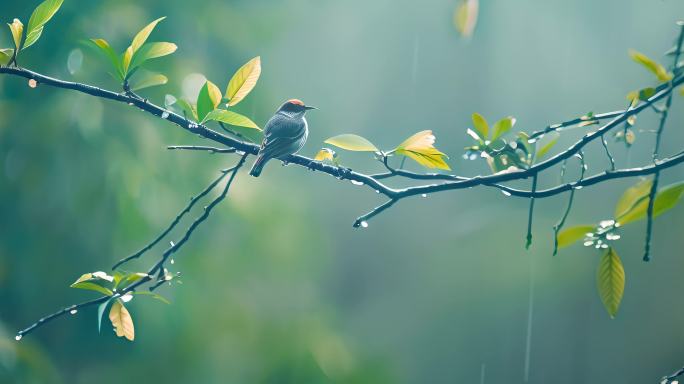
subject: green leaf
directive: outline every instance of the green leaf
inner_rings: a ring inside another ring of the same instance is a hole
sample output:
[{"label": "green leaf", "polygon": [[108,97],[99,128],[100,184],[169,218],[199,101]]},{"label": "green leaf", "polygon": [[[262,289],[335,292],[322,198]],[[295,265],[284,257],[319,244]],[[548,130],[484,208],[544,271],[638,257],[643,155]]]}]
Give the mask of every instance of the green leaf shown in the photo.
[{"label": "green leaf", "polygon": [[489,126],[486,120],[483,116],[478,113],[472,113],[472,120],[474,127],[478,134],[481,140],[486,140],[489,135]]},{"label": "green leaf", "polygon": [[628,188],[619,199],[615,207],[614,217],[618,218],[624,215],[628,212],[642,199],[649,195],[652,184],[652,179],[642,179],[636,184]]},{"label": "green leaf", "polygon": [[112,277],[103,272],[86,273],[80,276],[70,287],[74,288],[97,291],[104,294],[110,296],[114,293],[108,288],[104,286],[104,285],[113,281]]},{"label": "green leaf", "polygon": [[71,285],[70,287],[75,288],[96,291],[108,296],[114,295],[113,294],[113,292],[109,289],[98,284],[94,282],[88,281],[81,281],[83,282],[78,282]]},{"label": "green leaf", "polygon": [[186,118],[198,120],[197,111],[196,112],[196,107],[185,100],[180,98],[176,100],[176,104],[184,113],[186,117]]},{"label": "green leaf", "polygon": [[595,228],[593,225],[578,225],[561,230],[558,234],[557,240],[558,242],[558,248],[566,247],[580,240],[584,239],[587,233],[593,232]]},{"label": "green leaf", "polygon": [[132,318],[130,314],[120,300],[116,300],[112,306],[109,313],[109,318],[118,337],[124,337],[130,341],[134,341],[135,333]]},{"label": "green leaf", "polygon": [[551,149],[556,145],[560,136],[556,134],[556,136],[545,144],[538,150],[537,149],[536,156],[535,154],[536,159],[540,159],[544,157],[549,151]]},{"label": "green leaf", "polygon": [[437,168],[439,169],[450,170],[449,166],[445,161],[448,157],[443,153],[436,149],[434,145],[436,139],[431,130],[424,130],[413,135],[400,144],[393,152],[409,157],[419,163],[419,164],[428,168]]},{"label": "green leaf", "polygon": [[46,0],[37,7],[32,14],[29,20],[26,37],[23,48],[24,50],[34,44],[41,36],[44,26],[54,15],[58,11],[64,0]]},{"label": "green leaf", "polygon": [[122,69],[123,78],[126,79],[129,77],[129,67],[130,69],[131,62],[133,55],[132,47],[129,46],[124,52],[122,55],[120,60]]},{"label": "green leaf", "polygon": [[119,80],[123,80],[122,68],[122,64],[118,56],[114,51],[107,41],[103,39],[91,39],[87,41],[90,42],[93,47],[97,48],[97,52],[101,53],[107,58],[114,69],[116,76]]},{"label": "green leaf", "polygon": [[101,331],[101,323],[103,315],[106,309],[109,304],[113,299],[114,298],[110,298],[98,306],[98,311],[97,315],[98,319],[98,333],[102,332]]},{"label": "green leaf", "polygon": [[649,71],[656,75],[657,79],[662,82],[666,82],[671,80],[672,76],[662,65],[651,59],[647,56],[641,53],[634,50],[630,50],[629,54],[633,60],[645,67]]},{"label": "green leaf", "polygon": [[133,55],[131,46],[126,54],[130,51],[132,56],[132,60],[130,60],[130,65],[127,69],[125,65],[124,66],[127,72],[136,68],[143,64],[147,61],[156,58],[162,57],[174,53],[177,49],[176,44],[165,42],[154,42],[150,43],[146,43]]},{"label": "green leaf", "polygon": [[141,48],[148,38],[151,33],[159,22],[165,19],[167,17],[162,17],[155,20],[142,29],[138,33],[134,38],[131,44],[132,51],[134,55],[140,48]]},{"label": "green leaf", "polygon": [[249,61],[236,71],[230,80],[226,91],[225,96],[229,101],[226,106],[233,106],[237,104],[248,95],[255,86],[259,78],[261,71],[261,66],[260,57],[257,56]]},{"label": "green leaf", "polygon": [[479,4],[478,0],[461,0],[454,14],[454,24],[456,28],[463,37],[471,37],[477,22]]},{"label": "green leaf", "polygon": [[[680,182],[664,187],[658,191],[655,198],[654,205],[653,216],[656,217],[670,209],[676,206],[684,193],[684,182]],[[624,214],[618,217],[617,221],[622,225],[635,221],[643,219],[647,217],[649,199],[647,195],[641,199],[628,211]]]},{"label": "green leaf", "polygon": [[170,304],[170,301],[164,297],[160,295],[153,292],[147,291],[135,291],[134,294],[139,295],[144,295],[149,296],[154,299],[158,300],[166,304]]},{"label": "green leaf", "polygon": [[220,91],[218,87],[210,81],[206,81],[204,85],[201,89],[198,96],[197,101],[197,113],[199,121],[205,121],[206,115],[216,109],[220,102],[222,96]]},{"label": "green leaf", "polygon": [[261,131],[261,129],[252,121],[248,117],[234,112],[221,109],[216,109],[207,114],[204,121],[208,121],[212,120],[228,124],[233,126],[249,128],[254,129]]},{"label": "green leaf", "polygon": [[5,49],[0,49],[0,65],[4,66],[8,64],[12,57],[14,53],[14,50],[9,48],[3,48]]},{"label": "green leaf", "polygon": [[365,138],[361,136],[353,134],[342,134],[326,139],[324,142],[346,150],[352,151],[373,152],[381,152],[375,145]]},{"label": "green leaf", "polygon": [[145,273],[137,272],[133,273],[128,273],[122,276],[119,283],[116,284],[117,288],[121,284],[121,288],[125,288],[131,284],[143,278],[147,277],[149,276]]},{"label": "green leaf", "polygon": [[625,284],[625,275],[623,266],[621,260],[615,251],[611,246],[602,257],[599,263],[597,278],[597,284],[599,295],[604,306],[608,312],[611,318],[614,318],[618,311],[623,296]]},{"label": "green leaf", "polygon": [[8,24],[9,28],[10,28],[13,39],[17,53],[21,47],[21,42],[23,35],[23,27],[24,27],[22,23],[19,19],[15,18],[11,24]]},{"label": "green leaf", "polygon": [[516,119],[513,117],[507,117],[502,119],[495,123],[493,127],[494,133],[492,137],[492,142],[507,132],[515,125]]},{"label": "green leaf", "polygon": [[166,84],[168,82],[168,78],[161,74],[151,74],[136,80],[131,84],[131,89],[135,91],[147,88]]}]

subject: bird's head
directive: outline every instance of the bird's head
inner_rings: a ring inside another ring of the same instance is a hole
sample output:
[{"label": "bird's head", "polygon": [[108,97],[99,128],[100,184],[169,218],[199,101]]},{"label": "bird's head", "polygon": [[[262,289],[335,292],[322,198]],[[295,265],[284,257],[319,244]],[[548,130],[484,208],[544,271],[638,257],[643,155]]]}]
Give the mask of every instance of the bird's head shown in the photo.
[{"label": "bird's head", "polygon": [[305,105],[301,100],[297,99],[290,99],[283,104],[279,109],[279,111],[290,113],[303,113],[311,109],[317,109],[314,107]]}]

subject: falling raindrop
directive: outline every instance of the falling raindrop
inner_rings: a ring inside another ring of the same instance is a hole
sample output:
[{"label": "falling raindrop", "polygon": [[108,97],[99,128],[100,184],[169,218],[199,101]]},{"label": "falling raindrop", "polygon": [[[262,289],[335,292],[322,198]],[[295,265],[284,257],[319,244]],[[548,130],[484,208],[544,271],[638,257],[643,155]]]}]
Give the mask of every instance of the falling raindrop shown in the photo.
[{"label": "falling raindrop", "polygon": [[506,196],[511,196],[511,193],[505,190],[501,190],[501,193]]},{"label": "falling raindrop", "polygon": [[360,186],[365,184],[364,183],[356,180],[351,180],[351,183],[354,185]]},{"label": "falling raindrop", "polygon": [[28,86],[31,88],[36,88],[37,86],[37,81],[34,79],[29,79],[28,82]]},{"label": "falling raindrop", "polygon": [[19,334],[15,336],[15,340],[18,341],[20,341],[22,339],[22,335],[20,334]]},{"label": "falling raindrop", "polygon": [[360,225],[363,228],[367,228],[368,226],[368,222],[366,221],[362,221],[361,220]]},{"label": "falling raindrop", "polygon": [[72,309],[71,311],[70,309],[70,314],[73,315],[74,315],[78,312],[77,309]]},{"label": "falling raindrop", "polygon": [[168,118],[170,114],[169,113],[168,111],[164,111],[161,116],[161,118],[166,119]]}]

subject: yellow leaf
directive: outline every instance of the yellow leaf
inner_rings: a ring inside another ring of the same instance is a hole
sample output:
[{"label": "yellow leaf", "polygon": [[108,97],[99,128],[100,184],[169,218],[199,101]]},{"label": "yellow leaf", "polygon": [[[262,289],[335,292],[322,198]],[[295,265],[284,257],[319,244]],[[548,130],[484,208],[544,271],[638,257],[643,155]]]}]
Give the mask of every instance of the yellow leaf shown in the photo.
[{"label": "yellow leaf", "polygon": [[609,248],[600,261],[597,276],[597,285],[600,297],[611,318],[614,318],[617,313],[623,296],[625,283],[625,275],[623,266],[619,257],[613,248]]},{"label": "yellow leaf", "polygon": [[462,0],[454,14],[454,23],[456,28],[463,37],[471,37],[477,22],[479,4],[478,0]]},{"label": "yellow leaf", "polygon": [[406,155],[425,167],[442,169],[447,170],[451,169],[444,159],[448,157],[443,153],[436,149],[434,145],[436,139],[431,130],[426,130],[417,133],[407,139],[394,150],[397,154]]},{"label": "yellow leaf", "polygon": [[643,179],[636,184],[628,188],[623,194],[618,201],[615,208],[614,217],[618,218],[624,215],[628,212],[642,199],[648,197],[652,186],[652,179]]},{"label": "yellow leaf", "polygon": [[257,56],[246,63],[234,74],[229,82],[225,95],[228,100],[227,106],[234,106],[247,96],[255,86],[259,78],[261,71],[261,66],[260,57]]},{"label": "yellow leaf", "polygon": [[342,134],[326,139],[324,142],[338,147],[346,150],[355,151],[378,152],[380,151],[375,145],[368,140],[361,136],[353,134]]},{"label": "yellow leaf", "polygon": [[335,156],[335,152],[332,150],[328,148],[322,148],[316,155],[314,158],[315,161],[324,161],[326,160],[333,161]]},{"label": "yellow leaf", "polygon": [[131,60],[133,56],[133,52],[132,47],[129,46],[124,53],[122,59],[122,67],[124,75],[127,75]]},{"label": "yellow leaf", "polygon": [[15,18],[12,23],[8,25],[11,31],[17,52],[20,48],[21,42],[23,35],[23,25],[21,21],[19,19]]},{"label": "yellow leaf", "polygon": [[672,78],[672,74],[668,73],[666,69],[660,64],[653,60],[647,56],[639,52],[634,50],[630,50],[629,54],[633,60],[645,67],[646,69],[655,74],[659,81],[664,82],[670,81]]},{"label": "yellow leaf", "polygon": [[109,313],[109,318],[118,337],[124,337],[133,342],[135,334],[133,322],[129,312],[121,302],[117,299],[112,306]]},{"label": "yellow leaf", "polygon": [[591,233],[595,229],[593,225],[578,225],[580,226],[575,226],[564,229],[558,233],[557,240],[558,244],[558,248],[562,248],[570,245],[578,241],[583,239],[587,233]]},{"label": "yellow leaf", "polygon": [[488,124],[486,120],[483,116],[478,113],[472,113],[472,119],[474,127],[478,134],[481,140],[487,140],[489,133],[489,128]]},{"label": "yellow leaf", "polygon": [[167,17],[162,17],[155,20],[142,29],[138,33],[134,38],[131,44],[132,52],[134,55],[138,50],[145,42],[158,23]]}]

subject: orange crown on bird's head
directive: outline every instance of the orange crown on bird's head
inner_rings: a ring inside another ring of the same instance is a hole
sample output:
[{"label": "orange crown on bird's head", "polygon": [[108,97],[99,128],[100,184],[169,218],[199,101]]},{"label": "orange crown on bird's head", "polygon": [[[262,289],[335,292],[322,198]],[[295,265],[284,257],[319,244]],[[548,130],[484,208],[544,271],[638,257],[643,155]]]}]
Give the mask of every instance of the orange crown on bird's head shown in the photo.
[{"label": "orange crown on bird's head", "polygon": [[297,99],[290,99],[286,102],[288,103],[295,104],[295,105],[304,106],[304,104],[301,100]]}]

